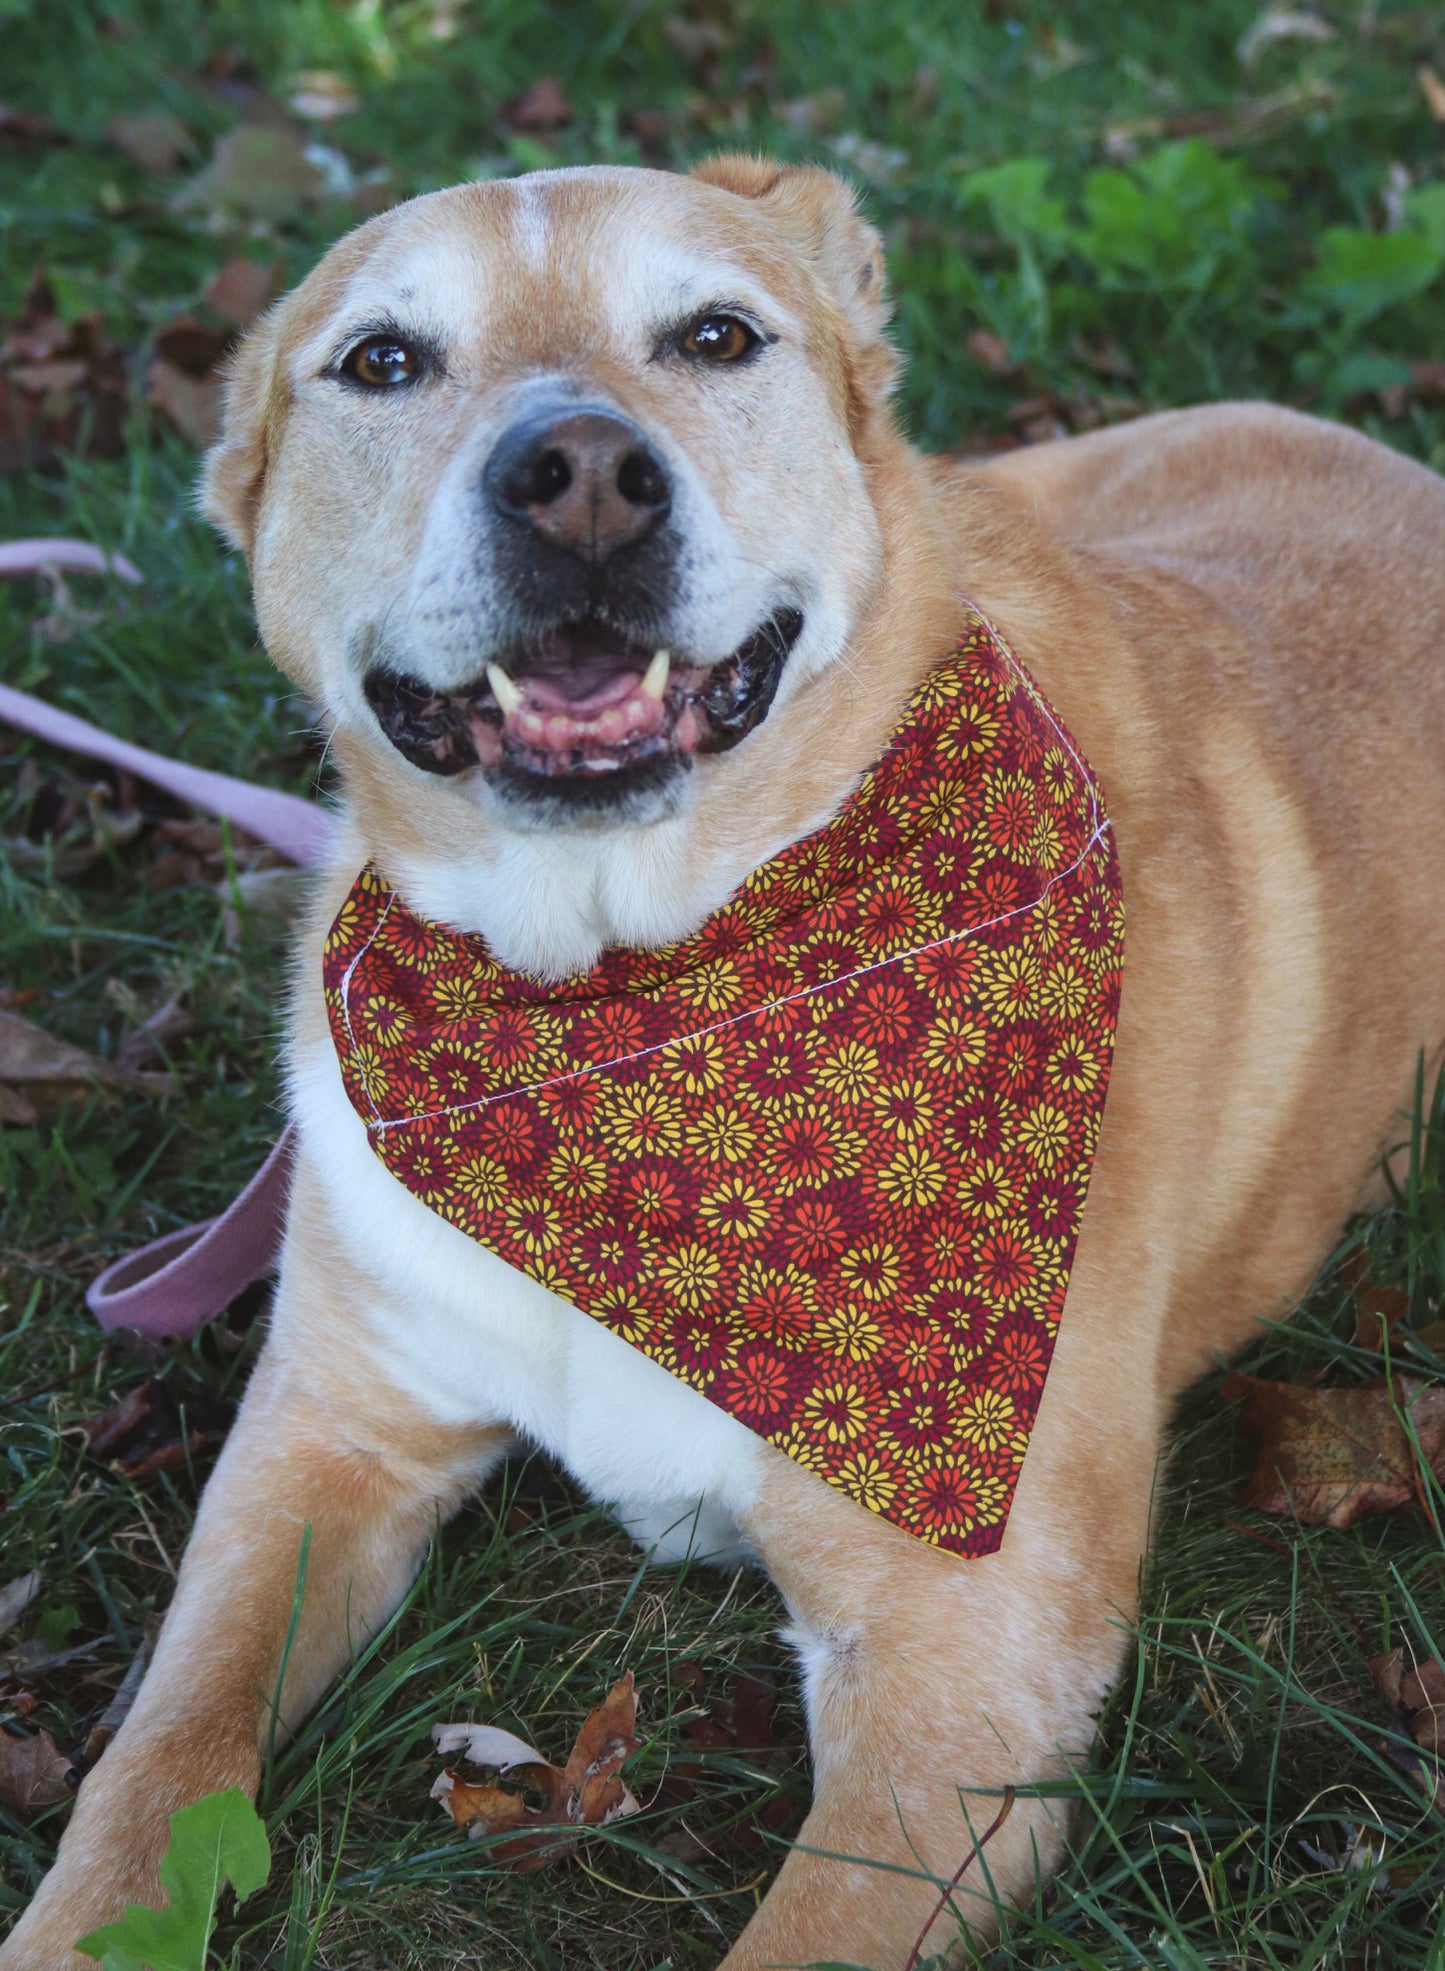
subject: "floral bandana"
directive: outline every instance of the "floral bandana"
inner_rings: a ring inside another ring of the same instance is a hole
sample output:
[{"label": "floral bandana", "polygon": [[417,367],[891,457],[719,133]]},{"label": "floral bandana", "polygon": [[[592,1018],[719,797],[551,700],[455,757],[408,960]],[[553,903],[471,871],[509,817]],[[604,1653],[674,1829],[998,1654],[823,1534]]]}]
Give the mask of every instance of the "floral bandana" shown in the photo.
[{"label": "floral bandana", "polygon": [[608,948],[592,971],[547,984],[499,965],[483,940],[419,920],[371,867],[360,874],[326,942],[324,986],[346,1087],[384,1164],[414,1196],[513,1266],[584,1310],[808,1469],[927,1543],[970,1557],[998,1548],[1056,1339],[1108,1080],[1122,965],[1122,897],[1117,858],[1099,787],[1062,724],[997,633],[970,610],[955,653],[923,681],[883,754],[831,821],[758,868],[693,935],[661,949]]}]

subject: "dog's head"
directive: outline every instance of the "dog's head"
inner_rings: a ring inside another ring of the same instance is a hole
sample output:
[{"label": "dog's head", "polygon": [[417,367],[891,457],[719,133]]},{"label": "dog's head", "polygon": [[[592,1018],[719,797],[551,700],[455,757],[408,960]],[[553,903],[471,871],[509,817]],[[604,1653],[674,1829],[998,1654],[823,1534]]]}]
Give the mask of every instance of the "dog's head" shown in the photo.
[{"label": "dog's head", "polygon": [[896,441],[885,406],[893,373],[879,245],[842,182],[825,172],[724,157],[687,178],[628,168],[569,170],[455,188],[402,205],[345,238],[248,337],[232,370],[224,434],[206,464],[205,510],[250,559],[261,631],[274,658],[322,704],[351,761],[388,780],[413,818],[463,799],[487,838],[628,831],[684,816],[774,710],[842,657],[880,579],[882,526],[871,466]]}]

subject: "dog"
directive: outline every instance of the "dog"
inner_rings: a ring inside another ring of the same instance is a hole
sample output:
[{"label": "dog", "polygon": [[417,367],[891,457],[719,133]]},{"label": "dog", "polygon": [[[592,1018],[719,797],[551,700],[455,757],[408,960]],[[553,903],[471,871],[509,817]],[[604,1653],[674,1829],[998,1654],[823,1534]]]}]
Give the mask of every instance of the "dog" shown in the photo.
[{"label": "dog", "polygon": [[[992,1922],[990,1898],[963,1885],[945,1910],[924,1870],[947,1882],[1000,1794],[1082,1760],[1127,1650],[1163,1435],[1177,1393],[1290,1306],[1377,1170],[1418,1065],[1445,1033],[1445,484],[1351,430],[1256,404],[1173,412],[974,465],[920,455],[897,430],[881,243],[828,173],[727,155],[691,174],[593,167],[464,186],[408,202],[346,236],[243,342],[204,479],[204,509],[249,560],[262,636],[274,660],[323,710],[345,786],[345,836],[298,954],[290,1043],[291,1104],[301,1140],[270,1335],[206,1493],[154,1659],[126,1724],[82,1788],[56,1864],[0,1953],[4,1971],[76,1968],[75,1939],[156,1890],[168,1814],[210,1789],[256,1787],[305,1527],[312,1529],[306,1594],[278,1705],[293,1728],[409,1586],[434,1523],[483,1483],[518,1435],[550,1451],[662,1559],[682,1546],[761,1561],[786,1602],[806,1700],[816,1796],[799,1841],[725,1963],[727,1971],[839,1959],[897,1971],[934,1909],[929,1948]],[[612,1331],[448,1224],[379,1163],[344,1085],[322,990],[323,945],[364,864],[379,869],[416,916],[469,936],[515,973],[550,982],[693,935],[749,877],[840,811],[954,641],[965,609],[991,624],[1059,712],[1106,791],[1129,927],[1113,1072],[1058,1343],[1001,1546],[962,1558],[871,1512]],[[1067,1831],[1049,1801],[1023,1796],[987,1850],[993,1893],[1020,1901],[1058,1860]]]}]

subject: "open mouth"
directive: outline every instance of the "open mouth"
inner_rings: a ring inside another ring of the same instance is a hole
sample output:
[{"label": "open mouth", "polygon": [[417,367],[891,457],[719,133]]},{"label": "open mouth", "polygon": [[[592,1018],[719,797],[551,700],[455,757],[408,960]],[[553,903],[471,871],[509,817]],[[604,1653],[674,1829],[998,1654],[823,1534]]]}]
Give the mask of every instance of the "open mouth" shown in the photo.
[{"label": "open mouth", "polygon": [[800,611],[783,608],[722,661],[704,666],[661,644],[639,642],[594,619],[561,626],[486,666],[482,676],[458,690],[439,692],[416,678],[377,665],[364,678],[364,691],[385,736],[411,764],[440,775],[453,775],[475,765],[556,781],[597,779],[666,760],[685,766],[694,755],[725,751],[759,725],[772,704],[784,663],[804,624]]}]

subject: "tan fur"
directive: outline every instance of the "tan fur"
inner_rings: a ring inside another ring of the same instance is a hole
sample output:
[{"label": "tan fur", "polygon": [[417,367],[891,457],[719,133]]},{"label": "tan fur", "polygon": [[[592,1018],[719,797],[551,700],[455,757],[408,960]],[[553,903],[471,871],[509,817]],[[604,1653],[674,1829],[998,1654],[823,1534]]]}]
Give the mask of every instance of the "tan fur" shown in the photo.
[{"label": "tan fur", "polygon": [[[699,237],[797,310],[822,394],[797,444],[824,443],[830,414],[848,434],[882,543],[876,576],[862,578],[845,656],[804,681],[740,750],[702,769],[673,881],[681,898],[706,896],[710,872],[744,872],[842,798],[945,641],[960,588],[1002,628],[1058,706],[1106,784],[1124,871],[1129,944],[1115,1070],[1062,1333],[1002,1551],[972,1563],[941,1557],[774,1453],[744,1525],[786,1599],[807,1669],[817,1796],[801,1840],[725,1967],[736,1971],[829,1958],[898,1969],[936,1894],[920,1877],[827,1858],[852,1855],[950,1875],[984,1822],[1000,1787],[1087,1757],[1094,1717],[1124,1659],[1164,1425],[1177,1392],[1297,1296],[1397,1128],[1419,1054],[1445,1037],[1445,487],[1429,473],[1349,432],[1257,406],[1172,414],[972,470],[918,458],[888,424],[875,243],[825,176],[732,159],[690,184],[653,174],[575,175],[555,184],[549,273],[522,278],[509,190],[470,187],[372,223],[342,245],[242,351],[226,436],[208,468],[210,508],[256,556],[258,604],[272,654],[325,696],[329,617],[347,604],[347,540],[366,534],[376,483],[337,483],[337,447],[315,408],[296,413],[284,364],[327,318],[352,275],[395,246],[475,259],[494,283],[490,349],[473,389],[525,362],[580,362],[640,420],[663,419],[691,445],[731,448],[718,470],[738,508],[789,497],[695,402],[597,335],[594,300],[566,252],[621,203],[631,227]],[[304,1521],[314,1526],[309,1592],[282,1708],[294,1720],[401,1593],[433,1520],[479,1481],[506,1441],[500,1417],[445,1431],[380,1378],[355,1316],[376,1289],[337,1246],[312,1160],[299,1175],[275,1329],[206,1497],[157,1658],[132,1717],[83,1790],[57,1866],[0,1956],[4,1971],[62,1971],[75,1935],[151,1890],[167,1810],[211,1786],[255,1783]],[[364,725],[337,733],[356,836],[386,862],[497,855],[495,832],[455,784],[423,786]],[[1020,1805],[988,1853],[997,1892],[1020,1899],[1058,1856],[1061,1831],[1040,1804]],[[415,549],[434,433],[387,484],[389,538],[366,565],[380,583]],[[332,871],[302,958],[297,1055],[317,1038],[320,931],[354,872],[354,859]],[[977,1894],[957,1899],[987,1929]]]}]

